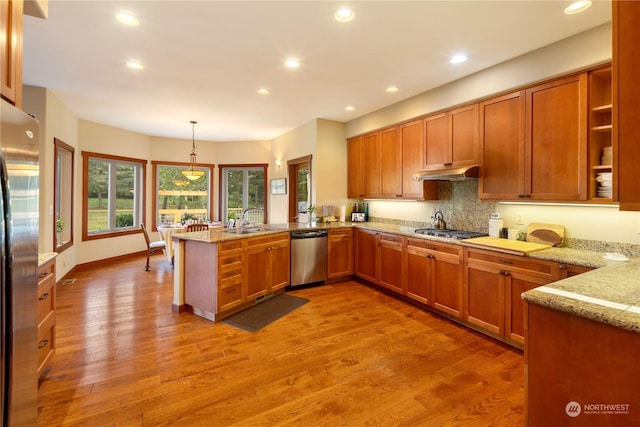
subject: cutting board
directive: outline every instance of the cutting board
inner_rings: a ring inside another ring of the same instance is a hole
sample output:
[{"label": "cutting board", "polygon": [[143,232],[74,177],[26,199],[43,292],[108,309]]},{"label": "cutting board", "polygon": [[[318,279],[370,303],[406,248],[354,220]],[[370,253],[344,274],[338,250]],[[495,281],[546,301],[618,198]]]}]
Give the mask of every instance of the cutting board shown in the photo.
[{"label": "cutting board", "polygon": [[559,246],[563,244],[565,233],[565,229],[562,225],[538,223],[529,224],[526,236],[526,241],[529,242],[548,244],[554,246]]},{"label": "cutting board", "polygon": [[528,253],[550,248],[553,245],[530,242],[516,240],[512,240],[494,237],[480,237],[462,240],[460,241],[466,245],[484,249],[496,249],[502,252],[517,255],[524,255]]}]

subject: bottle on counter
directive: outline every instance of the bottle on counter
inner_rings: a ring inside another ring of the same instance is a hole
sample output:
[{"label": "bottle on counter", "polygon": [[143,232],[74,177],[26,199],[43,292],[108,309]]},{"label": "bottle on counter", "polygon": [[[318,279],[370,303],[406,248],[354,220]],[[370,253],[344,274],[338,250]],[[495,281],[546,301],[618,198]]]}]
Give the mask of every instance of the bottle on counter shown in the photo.
[{"label": "bottle on counter", "polygon": [[366,203],[364,209],[365,217],[365,221],[368,221],[369,215],[369,210],[368,203]]}]

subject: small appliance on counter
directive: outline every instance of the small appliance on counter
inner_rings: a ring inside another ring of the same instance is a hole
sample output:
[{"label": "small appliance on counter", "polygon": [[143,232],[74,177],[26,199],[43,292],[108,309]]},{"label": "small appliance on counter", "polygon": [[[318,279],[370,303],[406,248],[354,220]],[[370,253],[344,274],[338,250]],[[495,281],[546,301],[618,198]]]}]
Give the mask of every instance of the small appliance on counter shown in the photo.
[{"label": "small appliance on counter", "polygon": [[489,224],[489,236],[492,237],[501,237],[500,233],[503,228],[503,221],[500,217],[500,213],[492,213],[490,217]]}]

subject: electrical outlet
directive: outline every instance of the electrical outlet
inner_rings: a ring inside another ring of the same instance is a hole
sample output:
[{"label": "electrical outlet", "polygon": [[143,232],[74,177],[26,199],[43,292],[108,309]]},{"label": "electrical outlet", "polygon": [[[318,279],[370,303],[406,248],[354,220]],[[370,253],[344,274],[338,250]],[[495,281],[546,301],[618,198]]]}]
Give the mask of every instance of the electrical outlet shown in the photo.
[{"label": "electrical outlet", "polygon": [[524,225],[523,216],[521,212],[517,212],[515,216],[515,223],[518,225]]}]

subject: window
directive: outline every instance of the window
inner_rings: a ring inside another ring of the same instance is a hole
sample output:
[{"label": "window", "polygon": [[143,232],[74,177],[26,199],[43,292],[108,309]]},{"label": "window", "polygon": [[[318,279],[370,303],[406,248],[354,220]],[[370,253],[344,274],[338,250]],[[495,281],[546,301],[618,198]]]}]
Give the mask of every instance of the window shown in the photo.
[{"label": "window", "polygon": [[192,218],[196,218],[200,223],[212,218],[211,190],[212,186],[212,171],[215,165],[205,165],[197,169],[205,170],[205,175],[198,180],[188,181],[181,172],[189,165],[183,163],[161,162],[153,161],[153,165],[154,219],[154,228],[160,225],[179,223],[183,220],[183,216],[188,215]]},{"label": "window", "polygon": [[231,219],[242,219],[243,212],[247,209],[254,208],[260,208],[264,210],[262,218],[251,217],[250,222],[265,223],[268,217],[265,195],[267,193],[267,182],[266,177],[267,165],[258,165],[246,166],[220,165],[220,183],[221,189],[220,193],[221,219],[224,223]]},{"label": "window", "polygon": [[299,158],[287,161],[288,167],[288,173],[290,178],[289,205],[289,222],[307,222],[309,213],[308,210],[312,204],[311,185],[311,173],[312,155]]},{"label": "window", "polygon": [[144,217],[144,200],[145,194],[144,187],[146,167],[146,160],[119,157],[87,152],[83,152],[83,240],[88,240],[114,236],[122,234],[130,234],[139,232],[139,225]]},{"label": "window", "polygon": [[59,253],[73,245],[73,191],[74,155],[75,149],[58,139],[54,137],[54,157],[55,161],[54,170],[54,222],[53,226],[54,232],[54,251]]}]

